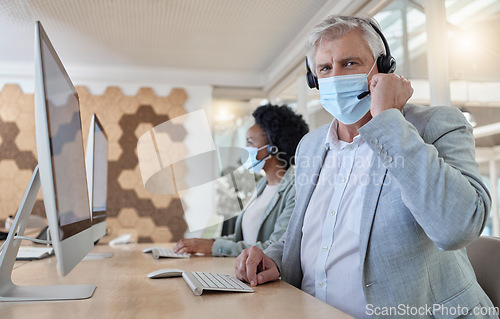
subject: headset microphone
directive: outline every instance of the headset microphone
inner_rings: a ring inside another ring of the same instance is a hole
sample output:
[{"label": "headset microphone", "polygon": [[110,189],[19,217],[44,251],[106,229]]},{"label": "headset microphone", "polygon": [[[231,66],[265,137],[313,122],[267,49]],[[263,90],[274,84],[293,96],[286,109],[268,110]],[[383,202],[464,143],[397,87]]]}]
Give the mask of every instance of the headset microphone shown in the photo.
[{"label": "headset microphone", "polygon": [[278,147],[274,145],[269,145],[267,148],[267,154],[260,160],[251,166],[250,168],[252,168],[256,166],[263,161],[267,159],[268,156],[276,155],[278,152]]},{"label": "headset microphone", "polygon": [[370,95],[370,91],[367,91],[363,92],[356,97],[360,100],[367,96],[368,95]]},{"label": "headset microphone", "polygon": [[251,166],[249,167],[252,168],[253,168],[257,166],[258,164],[267,159],[268,156],[272,154],[270,152],[269,154],[269,150],[267,155],[263,157],[264,158],[260,160]]},{"label": "headset microphone", "polygon": [[250,167],[250,168],[254,168],[255,167],[269,156],[269,152],[265,157],[257,162],[251,166]]}]

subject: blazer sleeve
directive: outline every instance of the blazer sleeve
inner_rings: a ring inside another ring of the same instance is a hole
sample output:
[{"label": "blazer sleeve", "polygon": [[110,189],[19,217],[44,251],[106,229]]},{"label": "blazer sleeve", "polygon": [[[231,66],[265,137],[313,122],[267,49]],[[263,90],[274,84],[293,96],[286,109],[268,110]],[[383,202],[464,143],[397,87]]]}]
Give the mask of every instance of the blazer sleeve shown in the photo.
[{"label": "blazer sleeve", "polygon": [[277,267],[279,272],[281,273],[282,265],[282,261],[283,253],[284,249],[285,239],[287,235],[287,231],[285,231],[280,239],[277,241],[268,246],[264,251],[265,254],[273,260]]},{"label": "blazer sleeve", "polygon": [[284,233],[288,225],[289,220],[295,205],[295,190],[294,184],[293,180],[283,193],[283,195],[284,206],[276,221],[272,232],[267,240],[263,242],[259,241],[252,245],[249,244],[242,240],[236,242],[234,234],[230,236],[218,238],[216,239],[212,248],[212,252],[213,256],[238,256],[243,250],[252,246],[256,246],[264,250],[275,241],[279,240]]},{"label": "blazer sleeve", "polygon": [[481,179],[475,157],[475,147],[472,128],[457,108],[451,107],[439,107],[433,110],[421,135],[411,123],[407,121],[401,112],[396,109],[386,110],[359,129],[359,133],[368,143],[380,161],[384,163],[390,176],[398,183],[403,203],[410,210],[416,221],[438,248],[445,250],[461,249],[480,235],[486,223],[491,203],[490,196]]}]

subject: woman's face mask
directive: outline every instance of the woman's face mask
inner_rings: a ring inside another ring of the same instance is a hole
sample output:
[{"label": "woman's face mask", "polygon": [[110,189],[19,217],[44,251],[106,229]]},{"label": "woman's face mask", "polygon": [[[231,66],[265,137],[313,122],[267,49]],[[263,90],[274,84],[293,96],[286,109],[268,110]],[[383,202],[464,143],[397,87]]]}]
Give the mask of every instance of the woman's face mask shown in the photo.
[{"label": "woman's face mask", "polygon": [[246,149],[248,153],[248,159],[246,155],[247,154],[242,155],[241,161],[242,161],[244,167],[251,172],[255,173],[259,173],[262,168],[264,167],[265,163],[265,161],[269,158],[269,154],[265,156],[262,160],[258,160],[257,157],[257,153],[261,150],[265,148],[269,145],[265,145],[260,148],[252,147],[244,147],[245,151]]},{"label": "woman's face mask", "polygon": [[368,95],[358,100],[358,95],[368,91],[368,75],[374,69],[375,63],[367,74],[359,74],[335,76],[318,79],[320,96],[320,102],[325,109],[342,123],[347,125],[355,123],[361,119],[370,109],[371,98]]}]

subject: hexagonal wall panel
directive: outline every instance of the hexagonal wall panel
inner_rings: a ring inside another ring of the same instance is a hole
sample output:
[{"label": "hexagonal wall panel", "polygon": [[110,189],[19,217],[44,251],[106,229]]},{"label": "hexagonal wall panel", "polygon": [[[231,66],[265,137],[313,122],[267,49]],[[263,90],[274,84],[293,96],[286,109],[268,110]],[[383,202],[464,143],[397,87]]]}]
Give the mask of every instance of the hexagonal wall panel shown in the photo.
[{"label": "hexagonal wall panel", "polygon": [[125,169],[127,170],[122,170],[122,171],[118,177],[118,182],[120,186],[124,189],[133,189],[137,188],[142,185],[141,177],[136,170],[131,170]]},{"label": "hexagonal wall panel", "polygon": [[152,219],[148,217],[143,217],[145,218],[140,218],[136,226],[136,228],[138,232],[140,238],[150,237],[156,227]]},{"label": "hexagonal wall panel", "polygon": [[167,227],[156,227],[153,232],[152,234],[152,238],[153,242],[168,242],[172,241],[173,237],[173,236],[169,228]]},{"label": "hexagonal wall panel", "polygon": [[[92,95],[87,88],[78,86],[77,90],[79,95],[83,138],[86,145],[91,114],[96,113],[108,135],[108,225],[114,238],[119,234],[130,232],[141,242],[180,240],[187,228],[183,215],[183,208],[177,195],[154,195],[145,191],[140,174],[136,149],[138,138],[144,132],[172,118],[186,113],[184,106],[188,96],[182,88],[173,89],[168,96],[157,96],[152,88],[142,88],[133,96],[125,96],[119,87],[108,87],[102,96]],[[17,85],[9,84],[0,89],[0,173],[2,177],[0,181],[0,222],[15,212],[37,162],[34,126],[34,94],[23,94]],[[39,192],[32,214],[45,216],[41,193]],[[178,139],[179,149],[183,148],[183,136]]]},{"label": "hexagonal wall panel", "polygon": [[122,226],[126,228],[134,227],[137,223],[139,220],[139,218],[134,208],[122,208],[118,214],[118,220],[121,226]]},{"label": "hexagonal wall panel", "polygon": [[1,89],[0,94],[0,100],[5,103],[15,103],[19,98],[22,94],[22,92],[18,85],[12,84],[7,84]]}]

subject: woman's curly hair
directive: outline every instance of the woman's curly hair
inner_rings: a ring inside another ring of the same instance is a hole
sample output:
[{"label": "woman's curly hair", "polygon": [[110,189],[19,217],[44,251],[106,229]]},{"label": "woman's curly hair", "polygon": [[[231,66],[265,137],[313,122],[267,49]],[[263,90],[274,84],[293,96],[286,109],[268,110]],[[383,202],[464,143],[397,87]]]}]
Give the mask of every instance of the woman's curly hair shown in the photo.
[{"label": "woman's curly hair", "polygon": [[254,111],[252,115],[255,119],[256,124],[262,128],[267,133],[270,144],[275,145],[278,149],[278,159],[285,162],[285,160],[287,169],[290,165],[295,164],[294,157],[297,146],[302,137],[309,131],[307,123],[303,120],[302,115],[297,114],[285,105],[279,106],[268,104],[259,107]]}]

